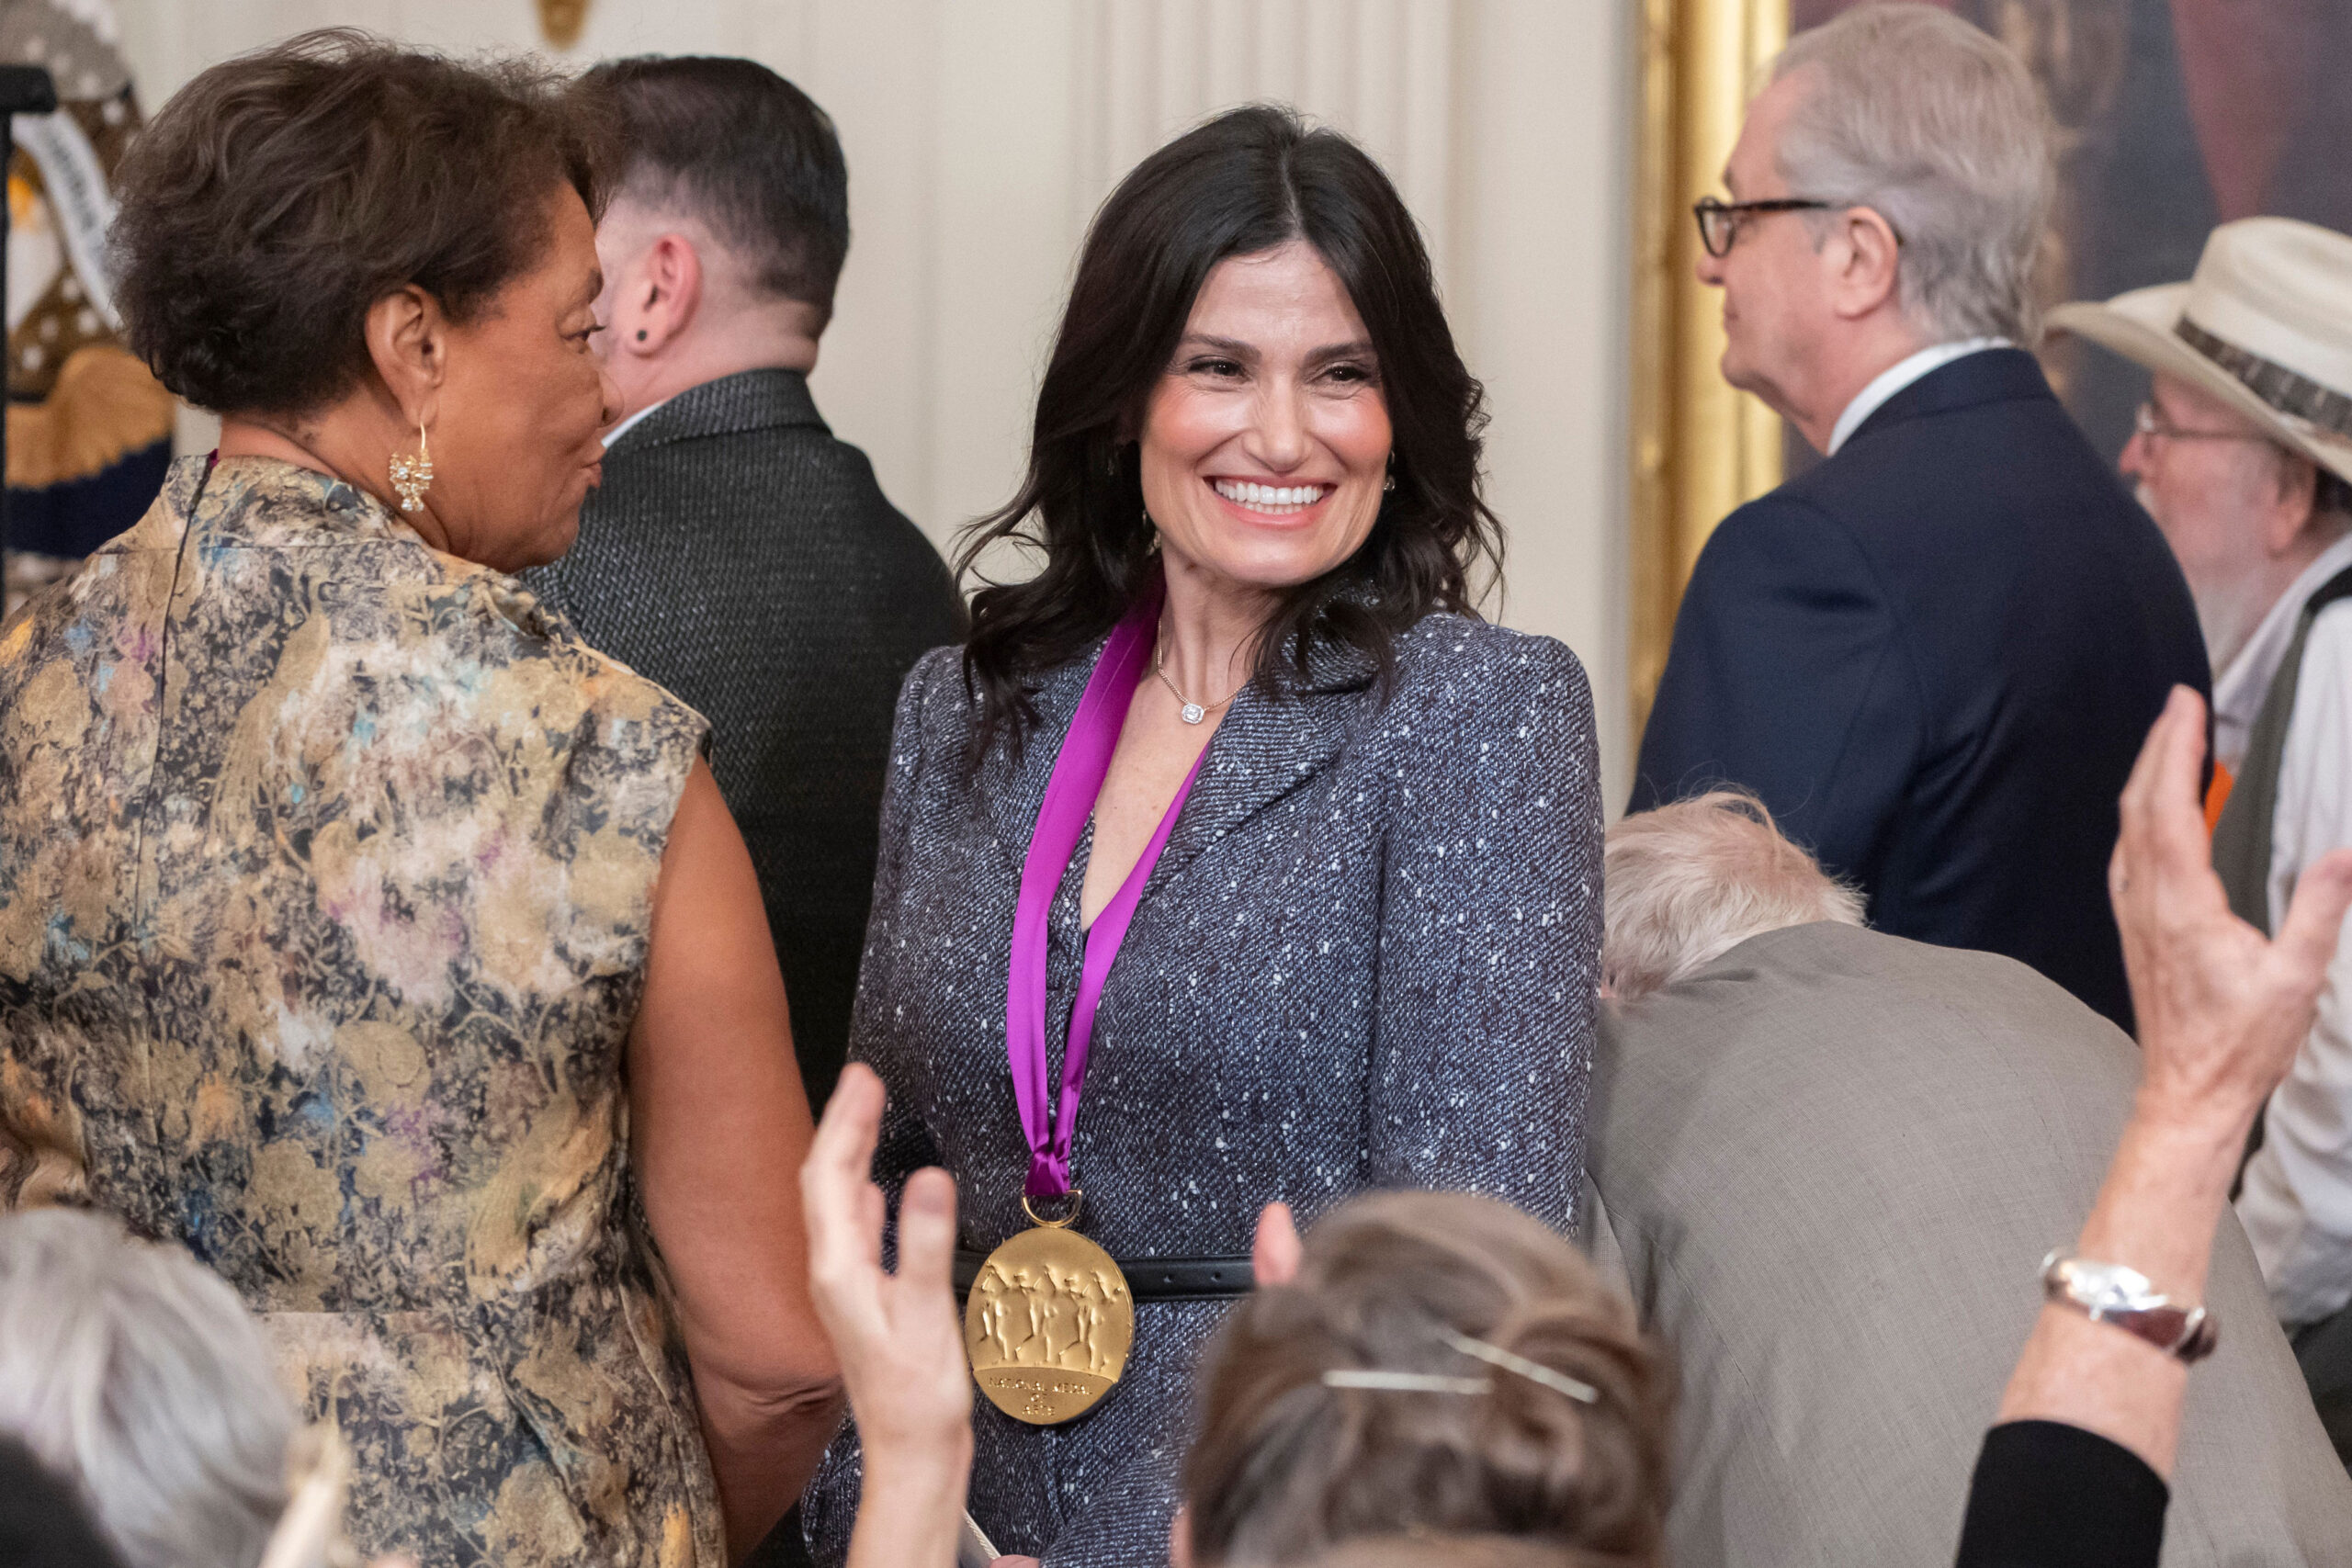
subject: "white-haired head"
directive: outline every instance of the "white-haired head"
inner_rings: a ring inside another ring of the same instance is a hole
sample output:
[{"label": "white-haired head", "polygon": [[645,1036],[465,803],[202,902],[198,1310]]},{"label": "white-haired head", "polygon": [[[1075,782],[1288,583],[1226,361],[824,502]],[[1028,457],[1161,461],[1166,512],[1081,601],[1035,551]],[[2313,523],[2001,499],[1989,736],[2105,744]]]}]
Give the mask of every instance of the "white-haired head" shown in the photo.
[{"label": "white-haired head", "polygon": [[1934,6],[1868,5],[1797,36],[1770,66],[1772,81],[1807,72],[1811,83],[1781,130],[1775,157],[1791,191],[1804,197],[1872,209],[1887,220],[1899,240],[1898,292],[1904,313],[1931,342],[1999,335],[2030,347],[2040,336],[2034,277],[2055,180],[2049,118],[2037,88],[2013,52],[1980,29]]},{"label": "white-haired head", "polygon": [[127,1568],[254,1568],[286,1503],[288,1449],[296,1420],[259,1329],[231,1288],[181,1249],[136,1242],[110,1217],[52,1208],[0,1218],[0,1427],[72,1483]]},{"label": "white-haired head", "polygon": [[1864,908],[1859,893],[1826,874],[1813,856],[1781,835],[1765,806],[1748,794],[1725,789],[1623,818],[1607,831],[1604,865],[1605,932],[1600,957],[1601,986],[1618,1000],[1633,1000],[1692,974],[1744,941],[1774,930],[1823,921],[1861,925]]}]

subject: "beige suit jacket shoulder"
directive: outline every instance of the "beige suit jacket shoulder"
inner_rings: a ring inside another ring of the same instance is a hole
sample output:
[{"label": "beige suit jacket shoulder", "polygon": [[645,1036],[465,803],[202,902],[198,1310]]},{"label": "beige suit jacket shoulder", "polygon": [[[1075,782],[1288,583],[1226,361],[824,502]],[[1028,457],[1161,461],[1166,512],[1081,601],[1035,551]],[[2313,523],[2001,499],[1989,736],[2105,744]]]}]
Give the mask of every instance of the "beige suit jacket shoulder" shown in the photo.
[{"label": "beige suit jacket shoulder", "polygon": [[[1682,1373],[1670,1558],[1679,1568],[1950,1563],[1976,1451],[2038,1309],[2034,1269],[2044,1251],[2071,1242],[2086,1214],[2126,1116],[2138,1074],[2133,1043],[2052,983],[2013,961],[1817,924],[1756,937],[1691,978],[1625,1009],[1604,1009],[1594,1081],[1590,1172],[1645,1319],[1674,1346]],[[2222,1325],[2220,1352],[2193,1374],[2163,1560],[2167,1566],[2352,1563],[2352,1486],[2326,1444],[2237,1222],[2224,1215],[2207,1294]]]}]

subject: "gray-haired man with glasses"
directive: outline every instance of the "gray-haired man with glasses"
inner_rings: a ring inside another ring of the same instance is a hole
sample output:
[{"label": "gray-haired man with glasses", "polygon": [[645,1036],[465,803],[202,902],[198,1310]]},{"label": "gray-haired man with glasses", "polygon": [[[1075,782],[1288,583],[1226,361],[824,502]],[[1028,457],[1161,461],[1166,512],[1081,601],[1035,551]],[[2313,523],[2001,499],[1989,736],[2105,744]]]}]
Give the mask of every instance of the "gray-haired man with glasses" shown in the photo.
[{"label": "gray-haired man with glasses", "polygon": [[1790,833],[1867,896],[1871,925],[1898,936],[2018,958],[2128,1029],[2132,1016],[2105,882],[2120,788],[2171,684],[2209,685],[2190,594],[2161,536],[2061,408],[2028,347],[2039,333],[2030,284],[2053,184],[2046,114],[2027,72],[2000,43],[1946,11],[1924,6],[1874,6],[1799,35],[1774,63],[1724,172],[1730,198],[1700,201],[1701,279],[1724,290],[1724,377],[1779,411],[1826,460],[1722,523],[1696,564],[1644,739],[1631,808],[1639,811],[1725,783],[1759,795]]}]

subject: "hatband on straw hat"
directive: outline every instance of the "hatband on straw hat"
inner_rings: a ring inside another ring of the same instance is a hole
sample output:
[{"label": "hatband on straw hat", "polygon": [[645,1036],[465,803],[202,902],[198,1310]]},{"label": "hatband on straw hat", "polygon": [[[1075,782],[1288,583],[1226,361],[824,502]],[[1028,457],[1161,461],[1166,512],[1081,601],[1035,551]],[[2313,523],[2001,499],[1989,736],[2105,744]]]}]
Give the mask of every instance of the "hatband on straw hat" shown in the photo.
[{"label": "hatband on straw hat", "polygon": [[2059,306],[2047,319],[2052,329],[2077,333],[2157,373],[2180,380],[2228,405],[2271,438],[2352,482],[2352,237],[2295,220],[2258,216],[2222,225],[2210,235],[2191,281],[2132,290],[2102,303],[2078,302]]}]

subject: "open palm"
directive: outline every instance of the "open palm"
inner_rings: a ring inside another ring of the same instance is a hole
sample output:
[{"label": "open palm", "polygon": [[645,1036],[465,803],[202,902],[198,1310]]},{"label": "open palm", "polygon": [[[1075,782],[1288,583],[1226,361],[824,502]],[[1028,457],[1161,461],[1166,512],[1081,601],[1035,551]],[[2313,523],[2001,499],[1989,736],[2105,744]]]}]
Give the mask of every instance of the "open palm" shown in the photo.
[{"label": "open palm", "polygon": [[2285,1074],[2307,1032],[2352,890],[2352,850],[2337,850],[2303,872],[2275,941],[2233,914],[2211,863],[2210,838],[2197,799],[2205,740],[2205,706],[2195,692],[2177,687],[2145,743],[2120,799],[2121,829],[2109,877],[2145,1057],[2142,1100],[2153,1113],[2188,1115],[2230,1108],[2250,1116]]}]

